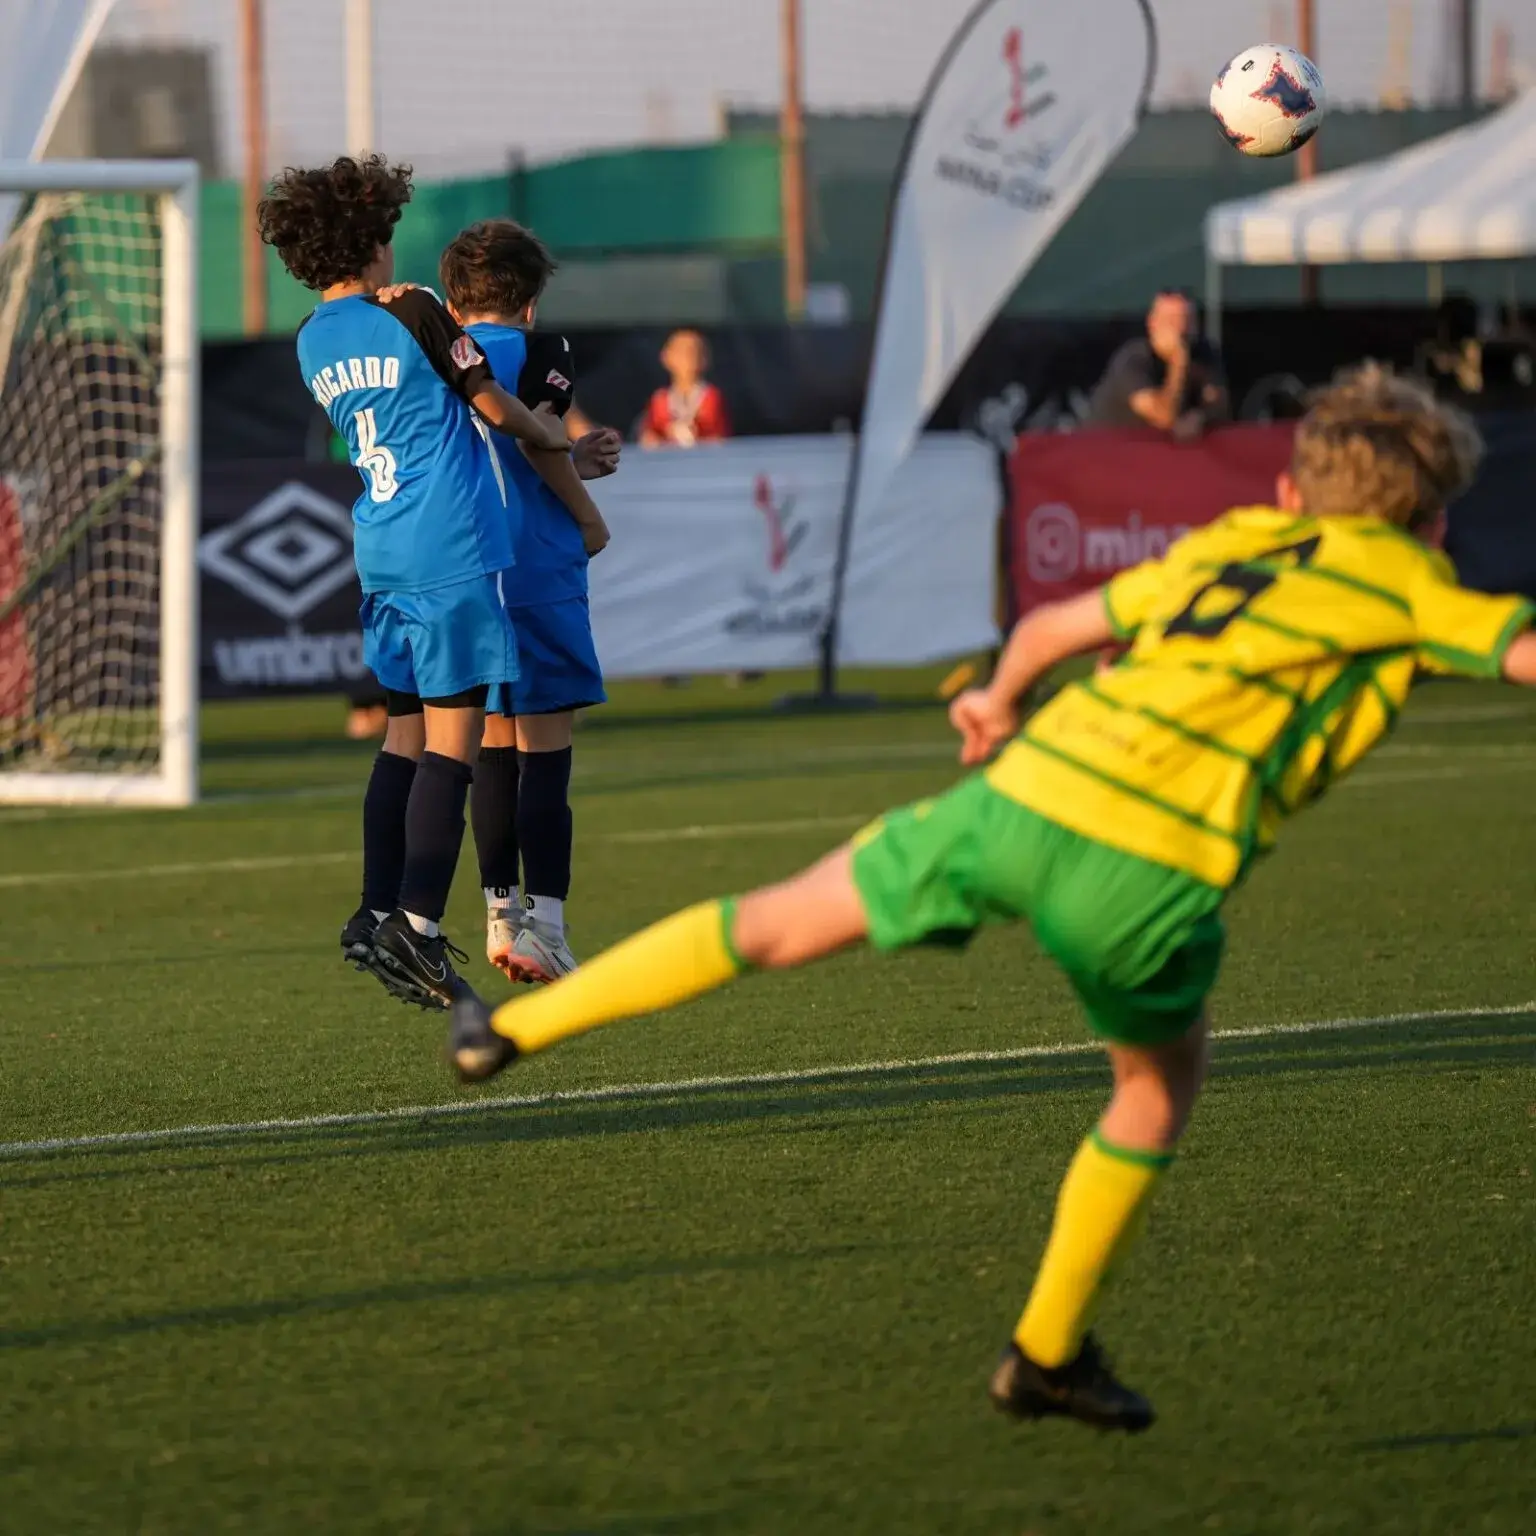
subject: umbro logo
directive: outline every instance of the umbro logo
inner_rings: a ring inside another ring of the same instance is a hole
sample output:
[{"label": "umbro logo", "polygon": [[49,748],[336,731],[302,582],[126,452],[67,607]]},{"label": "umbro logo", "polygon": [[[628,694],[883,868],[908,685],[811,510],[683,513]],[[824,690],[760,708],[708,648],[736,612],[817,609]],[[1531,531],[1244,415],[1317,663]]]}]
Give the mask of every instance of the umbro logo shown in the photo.
[{"label": "umbro logo", "polygon": [[197,548],[200,566],[282,619],[294,622],[354,579],[352,552],[352,522],[350,510],[299,482],[289,482],[258,502],[238,519],[202,537]]}]

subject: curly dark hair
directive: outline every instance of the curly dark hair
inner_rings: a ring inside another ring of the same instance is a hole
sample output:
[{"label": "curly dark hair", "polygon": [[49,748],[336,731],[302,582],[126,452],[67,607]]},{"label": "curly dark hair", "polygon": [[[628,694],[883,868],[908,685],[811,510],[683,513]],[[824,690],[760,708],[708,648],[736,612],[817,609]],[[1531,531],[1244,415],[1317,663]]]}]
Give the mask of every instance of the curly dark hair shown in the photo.
[{"label": "curly dark hair", "polygon": [[440,257],[439,276],[448,302],[461,314],[489,314],[516,315],[539,297],[557,265],[545,245],[530,231],[510,219],[500,218],[478,222],[457,235]]},{"label": "curly dark hair", "polygon": [[377,154],[359,159],[343,156],[324,168],[286,168],[272,181],[258,207],[258,225],[263,242],[275,248],[288,272],[310,289],[321,290],[358,277],[375,259],[379,248],[389,244],[404,207],[412,196],[412,167],[392,164]]}]

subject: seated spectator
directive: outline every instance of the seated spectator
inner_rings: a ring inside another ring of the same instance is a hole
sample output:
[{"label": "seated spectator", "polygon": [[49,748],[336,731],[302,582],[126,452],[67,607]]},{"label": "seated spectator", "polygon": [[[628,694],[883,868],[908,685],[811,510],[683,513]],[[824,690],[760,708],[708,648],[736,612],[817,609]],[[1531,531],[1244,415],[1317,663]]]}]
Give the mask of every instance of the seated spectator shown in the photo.
[{"label": "seated spectator", "polygon": [[1111,427],[1150,426],[1184,441],[1198,437],[1211,425],[1229,419],[1228,391],[1219,354],[1213,345],[1198,334],[1198,313],[1192,297],[1181,291],[1162,291],[1156,296],[1146,318],[1146,336],[1126,343],[1116,352],[1094,392],[1086,426]]},{"label": "seated spectator", "polygon": [[1416,352],[1416,370],[1434,389],[1437,397],[1471,410],[1492,413],[1528,410],[1536,403],[1536,342],[1520,328],[1518,315],[1484,336],[1477,304],[1467,294],[1448,294],[1437,309],[1435,338]]},{"label": "seated spectator", "polygon": [[732,435],[724,400],[719,388],[707,381],[705,374],[710,362],[707,345],[699,332],[687,328],[672,333],[659,356],[672,382],[653,394],[641,422],[640,443],[645,448],[692,447],[702,442],[722,440]]},{"label": "seated spectator", "polygon": [[1441,400],[1464,405],[1473,402],[1483,389],[1479,310],[1475,300],[1463,293],[1450,293],[1437,305],[1435,337],[1418,349],[1415,360],[1416,370]]},{"label": "seated spectator", "polygon": [[1492,413],[1536,410],[1536,339],[1511,329],[1491,335],[1483,345],[1481,358],[1482,392],[1477,403],[1479,410]]}]

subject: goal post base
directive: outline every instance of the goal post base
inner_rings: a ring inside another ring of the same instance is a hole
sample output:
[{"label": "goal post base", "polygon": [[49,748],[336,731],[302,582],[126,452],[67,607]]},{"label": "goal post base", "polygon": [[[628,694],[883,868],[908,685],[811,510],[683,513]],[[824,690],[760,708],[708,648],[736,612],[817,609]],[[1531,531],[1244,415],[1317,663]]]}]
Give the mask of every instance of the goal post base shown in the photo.
[{"label": "goal post base", "polygon": [[197,799],[189,786],[178,785],[157,774],[0,772],[0,805],[34,805],[171,808],[192,805]]}]

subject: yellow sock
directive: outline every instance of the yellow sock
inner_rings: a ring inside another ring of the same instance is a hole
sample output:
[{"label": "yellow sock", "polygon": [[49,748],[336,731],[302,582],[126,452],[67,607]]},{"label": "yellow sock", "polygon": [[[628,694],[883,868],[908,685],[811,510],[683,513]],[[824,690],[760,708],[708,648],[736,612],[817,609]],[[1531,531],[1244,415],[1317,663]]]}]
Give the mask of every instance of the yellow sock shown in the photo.
[{"label": "yellow sock", "polygon": [[492,1017],[493,1028],[525,1053],[537,1051],[568,1037],[617,1020],[669,1008],[724,984],[746,968],[732,946],[735,901],[716,900],[691,907],[668,917],[606,951],[557,982],[501,1006]]},{"label": "yellow sock", "polygon": [[1078,1353],[1104,1278],[1135,1241],[1154,1187],[1172,1161],[1172,1154],[1143,1153],[1114,1147],[1095,1130],[1081,1145],[1061,1186],[1052,1230],[1029,1300],[1013,1336],[1016,1343],[1035,1363],[1050,1368],[1068,1363]]}]

